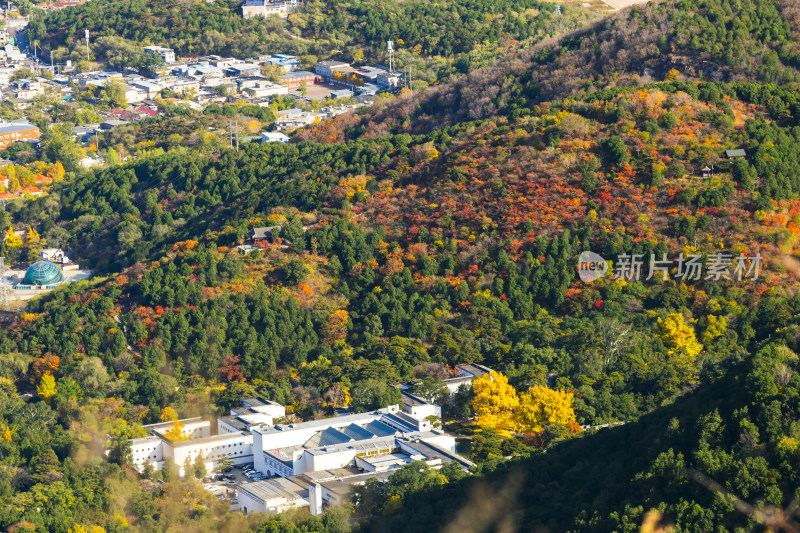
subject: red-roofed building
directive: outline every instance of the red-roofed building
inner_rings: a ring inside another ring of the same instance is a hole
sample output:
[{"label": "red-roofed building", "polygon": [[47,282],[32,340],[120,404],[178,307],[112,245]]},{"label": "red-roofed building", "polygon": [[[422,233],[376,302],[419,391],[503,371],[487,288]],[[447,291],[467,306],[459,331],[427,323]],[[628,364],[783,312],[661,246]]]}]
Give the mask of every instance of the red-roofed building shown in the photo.
[{"label": "red-roofed building", "polygon": [[24,187],[20,189],[20,193],[21,192],[25,194],[30,194],[35,196],[38,195],[44,194],[42,190],[40,188],[36,187]]},{"label": "red-roofed building", "polygon": [[159,111],[145,107],[137,107],[136,110],[149,116],[149,117],[153,117],[157,115]]},{"label": "red-roofed building", "polygon": [[125,110],[116,108],[110,111],[109,116],[122,120],[127,121],[135,121],[144,118],[141,112],[134,110]]},{"label": "red-roofed building", "polygon": [[83,3],[82,1],[69,0],[67,1],[58,2],[42,6],[47,10],[56,10],[79,5]]}]

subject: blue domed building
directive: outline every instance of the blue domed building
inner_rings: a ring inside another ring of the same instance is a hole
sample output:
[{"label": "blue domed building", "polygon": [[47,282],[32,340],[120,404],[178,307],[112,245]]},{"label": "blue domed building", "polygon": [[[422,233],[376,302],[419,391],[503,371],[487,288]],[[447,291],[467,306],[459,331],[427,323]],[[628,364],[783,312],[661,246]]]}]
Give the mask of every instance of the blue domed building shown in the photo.
[{"label": "blue domed building", "polygon": [[57,265],[49,261],[42,260],[35,263],[28,268],[23,279],[22,284],[36,287],[40,287],[56,285],[62,282],[64,278],[62,271]]}]

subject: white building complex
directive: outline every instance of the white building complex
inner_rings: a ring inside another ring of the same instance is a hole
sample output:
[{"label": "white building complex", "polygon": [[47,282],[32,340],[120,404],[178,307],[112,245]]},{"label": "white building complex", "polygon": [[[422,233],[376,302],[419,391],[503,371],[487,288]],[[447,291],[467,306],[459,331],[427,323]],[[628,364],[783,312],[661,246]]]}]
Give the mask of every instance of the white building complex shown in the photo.
[{"label": "white building complex", "polygon": [[402,409],[396,405],[375,411],[295,424],[283,424],[253,428],[254,467],[262,473],[279,477],[239,486],[240,509],[246,514],[250,512],[278,512],[297,507],[308,507],[312,515],[320,514],[328,506],[347,502],[354,486],[372,478],[387,479],[395,469],[414,461],[423,461],[436,469],[449,462],[457,462],[463,469],[472,466],[471,462],[455,453],[455,438],[442,430],[433,428],[431,417],[440,417],[441,408],[408,393],[403,393]]},{"label": "white building complex", "polygon": [[490,373],[491,369],[482,365],[476,364],[462,364],[456,365],[455,369],[458,374],[458,376],[443,380],[447,386],[451,394],[455,394],[462,385],[471,388],[474,380],[481,377],[486,374]]},{"label": "white building complex", "polygon": [[154,470],[163,470],[165,460],[172,460],[178,468],[179,474],[183,476],[185,463],[193,464],[201,456],[207,470],[215,470],[228,461],[235,465],[249,464],[253,462],[253,438],[249,428],[255,426],[272,425],[274,418],[286,416],[284,407],[276,403],[253,398],[240,399],[240,407],[231,410],[231,415],[218,418],[215,435],[212,431],[212,422],[198,418],[182,420],[184,434],[190,437],[185,440],[171,440],[166,433],[172,426],[173,422],[166,422],[144,426],[151,434],[131,441],[132,462],[141,472],[148,462]]},{"label": "white building complex", "polygon": [[319,514],[328,506],[347,502],[353,486],[372,478],[387,479],[395,469],[414,461],[423,461],[435,468],[454,461],[466,470],[473,463],[455,453],[455,437],[433,426],[442,413],[440,407],[403,391],[403,403],[369,412],[298,423],[283,423],[285,409],[281,405],[256,398],[240,399],[240,406],[231,410],[231,414],[218,418],[216,434],[212,434],[212,423],[198,418],[183,420],[186,440],[171,440],[166,433],[174,423],[168,422],[146,426],[151,435],[132,441],[133,464],[142,471],[148,462],[154,469],[162,470],[165,461],[172,460],[184,476],[184,465],[192,465],[200,456],[208,471],[227,463],[238,465],[253,463],[255,469],[273,479],[241,484],[238,488],[239,506],[245,514],[255,512],[278,512],[297,507],[308,507],[312,514]]},{"label": "white building complex", "polygon": [[[431,409],[424,409],[418,405],[402,410],[396,405],[375,411],[295,424],[282,424],[252,428],[254,450],[262,450],[254,453],[254,467],[267,475],[291,476],[310,472],[340,468],[351,465],[360,466],[360,458],[390,454],[402,448],[401,442],[424,442],[447,453],[455,453],[455,438],[441,430],[433,429],[431,421],[427,419],[439,407],[426,404]],[[424,403],[420,399],[404,394],[404,398],[411,399],[416,403]],[[409,414],[412,410],[417,416]]]}]

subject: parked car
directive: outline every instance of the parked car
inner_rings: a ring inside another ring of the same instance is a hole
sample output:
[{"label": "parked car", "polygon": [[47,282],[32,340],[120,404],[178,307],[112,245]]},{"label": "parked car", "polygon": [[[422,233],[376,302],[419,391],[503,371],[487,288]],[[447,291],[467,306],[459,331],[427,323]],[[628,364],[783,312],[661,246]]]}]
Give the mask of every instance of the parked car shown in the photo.
[{"label": "parked car", "polygon": [[236,482],[234,481],[229,481],[224,484],[227,486],[235,486],[236,484]]},{"label": "parked car", "polygon": [[233,497],[230,501],[231,504],[238,504],[238,499],[234,498]]}]

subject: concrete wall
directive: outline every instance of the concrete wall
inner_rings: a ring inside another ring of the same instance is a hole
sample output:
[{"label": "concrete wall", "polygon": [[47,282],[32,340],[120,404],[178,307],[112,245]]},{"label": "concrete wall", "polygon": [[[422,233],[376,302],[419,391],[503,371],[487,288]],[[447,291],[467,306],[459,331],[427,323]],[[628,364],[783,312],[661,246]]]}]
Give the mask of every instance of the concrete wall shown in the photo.
[{"label": "concrete wall", "polygon": [[236,464],[249,463],[252,458],[252,441],[249,435],[238,434],[232,435],[227,438],[214,437],[210,439],[201,439],[189,441],[181,441],[177,446],[173,446],[173,459],[178,467],[180,475],[184,475],[183,467],[187,458],[192,465],[198,455],[202,455],[207,470],[217,469],[224,458],[229,458]]},{"label": "concrete wall", "polygon": [[259,513],[267,512],[267,507],[264,501],[251,495],[244,490],[240,489],[238,493],[239,506],[244,514]]},{"label": "concrete wall", "polygon": [[429,416],[435,416],[441,418],[441,407],[434,404],[427,404],[414,406],[410,406],[403,404],[403,412],[418,420],[423,420]]},{"label": "concrete wall", "polygon": [[143,470],[145,463],[150,463],[156,470],[160,469],[157,464],[163,464],[164,456],[164,452],[163,441],[157,437],[152,438],[144,437],[146,438],[134,439],[131,442],[131,451],[134,466],[141,471]]},{"label": "concrete wall", "polygon": [[242,431],[236,427],[229,424],[220,418],[217,421],[217,428],[218,434],[233,433]]},{"label": "concrete wall", "polygon": [[322,514],[323,510],[322,506],[323,498],[323,491],[321,486],[317,483],[313,483],[309,485],[309,494],[310,514],[314,516]]},{"label": "concrete wall", "polygon": [[294,469],[286,465],[277,459],[262,451],[259,453],[256,447],[256,451],[253,458],[254,460],[254,468],[263,474],[272,475],[279,475],[283,477],[287,477],[294,474]]},{"label": "concrete wall", "polygon": [[[183,433],[193,439],[207,437],[211,436],[211,422],[206,420],[192,419],[194,420],[181,420],[184,424]],[[152,431],[162,435],[172,427],[172,423],[165,423],[161,424],[146,426],[146,428],[152,428]]]},{"label": "concrete wall", "polygon": [[305,463],[302,467],[302,470],[295,468],[295,475],[309,472],[339,468],[343,467],[350,464],[354,461],[357,451],[354,449],[350,450],[346,449],[340,451],[312,454],[307,451],[304,453]]},{"label": "concrete wall", "polygon": [[317,430],[316,428],[298,429],[287,428],[282,431],[270,431],[262,435],[262,450],[266,450],[271,451],[278,448],[301,445],[310,439],[314,435]]}]

